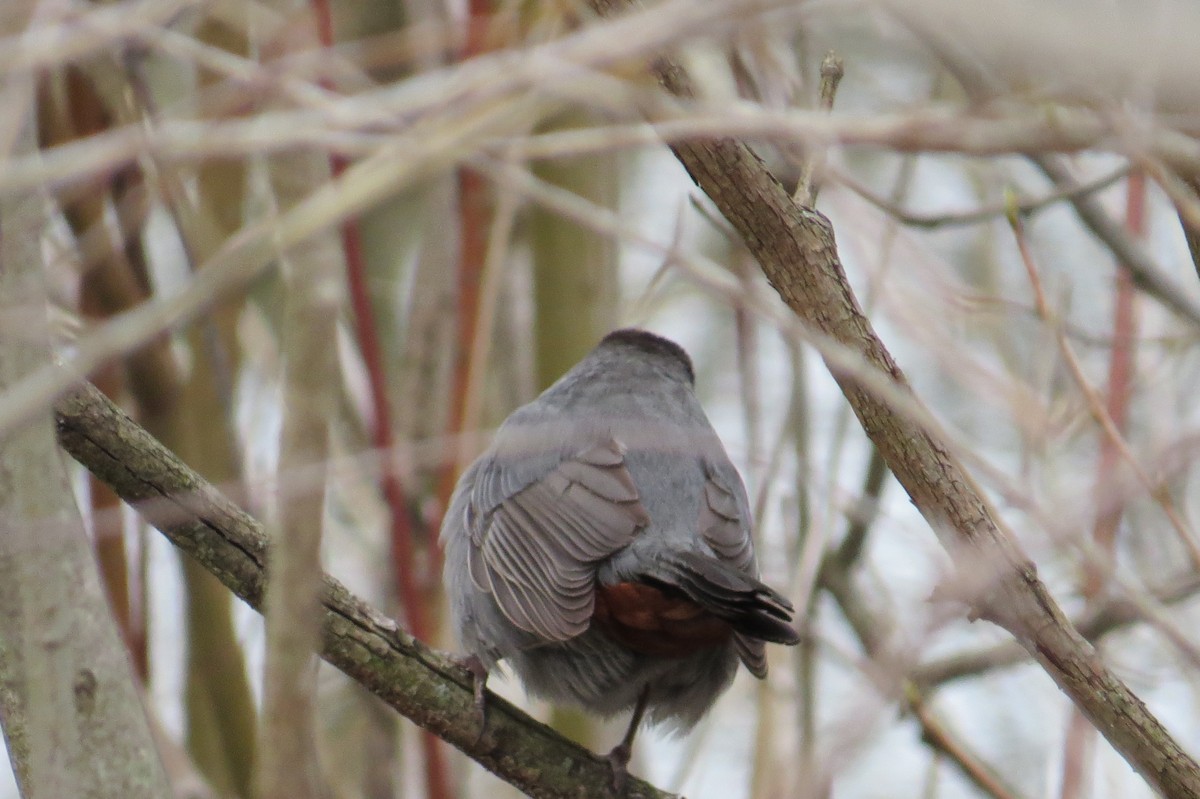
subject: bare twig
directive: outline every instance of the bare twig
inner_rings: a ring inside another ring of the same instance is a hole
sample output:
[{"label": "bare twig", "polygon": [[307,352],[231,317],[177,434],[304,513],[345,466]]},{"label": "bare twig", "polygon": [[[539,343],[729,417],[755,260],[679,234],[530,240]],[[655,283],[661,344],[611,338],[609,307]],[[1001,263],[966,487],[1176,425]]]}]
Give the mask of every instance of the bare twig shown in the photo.
[{"label": "bare twig", "polygon": [[[330,428],[337,403],[337,317],[343,302],[344,253],[334,232],[328,229],[299,248],[279,252],[285,292],[281,333],[284,358],[282,427],[280,435],[280,466],[313,471],[317,484],[311,491],[282,484],[279,530],[275,533],[270,582],[265,596],[266,642],[263,669],[263,705],[256,788],[261,799],[323,794],[325,778],[316,751],[316,672],[311,654],[318,643],[322,588],[321,544],[325,529],[327,468],[330,451]],[[331,164],[321,153],[299,152],[276,155],[267,165],[271,189],[280,210],[290,209],[331,177]],[[312,31],[258,42],[265,58],[280,50],[315,44]],[[271,7],[284,12],[289,4],[275,0]]]},{"label": "bare twig", "polygon": [[[910,674],[910,678],[920,686],[931,687],[961,679],[977,676],[991,670],[1007,667],[1028,661],[1030,654],[1013,641],[1002,644],[941,658],[916,667]],[[1112,632],[1145,620],[1145,615],[1136,603],[1125,599],[1112,599],[1084,613],[1076,620],[1075,626],[1086,639],[1095,642]],[[1200,592],[1200,574],[1190,572],[1147,592],[1156,602],[1166,605],[1176,604],[1190,599]]]},{"label": "bare twig", "polygon": [[157,31],[202,4],[201,0],[136,0],[118,5],[92,5],[73,9],[68,19],[55,19],[31,26],[27,29],[0,38],[0,73],[35,72],[110,51],[129,39],[150,32]]},{"label": "bare twig", "polygon": [[[797,204],[804,206],[812,206],[816,203],[820,188],[819,181],[825,168],[826,154],[825,148],[818,145],[815,149],[808,153],[804,161],[793,197]],[[844,74],[844,65],[842,59],[833,51],[828,51],[822,60],[820,68],[820,108],[827,112],[832,110],[838,86]]]},{"label": "bare twig", "polygon": [[944,755],[962,774],[982,791],[995,799],[1013,799],[1015,793],[994,770],[988,766],[961,741],[950,730],[930,709],[919,685],[901,678],[897,672],[902,669],[902,659],[889,649],[890,625],[870,610],[859,598],[852,585],[849,570],[836,555],[830,555],[822,562],[820,584],[831,595],[858,638],[864,651],[879,665],[863,670],[885,696],[894,696],[902,688],[902,701],[921,727],[923,741],[937,753]]},{"label": "bare twig", "polygon": [[[836,175],[836,180],[849,188],[864,199],[904,225],[929,229],[951,226],[978,224],[1003,217],[1011,211],[1010,204],[1006,199],[969,211],[923,214],[910,211],[889,199],[878,195],[861,182],[843,172]],[[1100,178],[1074,186],[1059,186],[1056,190],[1035,198],[1018,201],[1016,207],[1017,214],[1025,218],[1063,200],[1104,190],[1129,174],[1130,167],[1123,166]]]},{"label": "bare twig", "polygon": [[1138,160],[1138,164],[1145,173],[1154,179],[1174,205],[1183,230],[1194,269],[1200,274],[1200,172],[1186,172],[1178,173],[1168,168],[1156,159],[1144,157]]},{"label": "bare twig", "polygon": [[849,514],[850,521],[845,535],[836,552],[836,558],[843,568],[847,568],[859,558],[868,532],[877,517],[880,499],[888,472],[887,465],[877,449],[872,449],[862,491],[853,509]]},{"label": "bare twig", "polygon": [[[1027,153],[1073,153],[1091,149],[1154,157],[1174,169],[1200,171],[1200,142],[1183,132],[1164,128],[1148,132],[1140,152],[1129,153],[1114,144],[1114,120],[1085,109],[1058,109],[1051,118],[1040,110],[1015,110],[1000,118],[938,108],[872,115],[844,115],[805,110],[772,110],[745,103],[707,105],[699,101],[669,102],[596,71],[610,60],[583,46],[528,51],[524,59],[482,56],[454,70],[424,76],[419,92],[399,93],[394,87],[367,91],[334,101],[321,110],[303,109],[264,113],[252,119],[172,120],[151,133],[129,126],[43,152],[40,158],[13,158],[0,177],[0,193],[20,192],[48,184],[67,188],[130,164],[148,150],[169,155],[173,163],[261,154],[318,146],[346,156],[373,155],[386,147],[415,120],[439,129],[461,125],[464,113],[522,93],[535,104],[576,102],[627,116],[633,103],[649,120],[524,136],[493,128],[486,137],[491,148],[524,159],[559,158],[640,147],[698,137],[736,136],[771,141],[880,147],[899,152],[943,152],[987,156]],[[637,56],[632,45],[613,57]],[[546,74],[555,75],[557,83],[545,86]],[[580,58],[597,62],[591,70]]]},{"label": "bare twig", "polygon": [[1199,307],[1193,294],[1179,285],[1160,268],[1143,246],[1128,235],[1117,221],[1108,214],[1093,195],[1078,192],[1079,184],[1059,159],[1048,154],[1034,154],[1029,157],[1058,187],[1070,191],[1069,199],[1084,225],[1112,251],[1122,268],[1128,270],[1139,288],[1191,322],[1200,324]]},{"label": "bare twig", "polygon": [[928,706],[927,701],[913,685],[906,684],[906,702],[922,728],[922,740],[937,752],[941,753],[955,765],[981,791],[997,799],[1014,799],[1016,795],[995,770],[990,767],[953,735]]},{"label": "bare twig", "polygon": [[1194,532],[1176,507],[1163,481],[1152,479],[1142,466],[1111,416],[1099,391],[1092,385],[1060,325],[1056,324],[1055,316],[1045,296],[1035,263],[1018,216],[1012,215],[1010,221],[1016,234],[1017,243],[1033,289],[1036,307],[1044,322],[1053,327],[1060,353],[1085,400],[1093,417],[1104,433],[1107,444],[1126,462],[1148,494],[1159,504],[1184,548],[1189,554],[1195,567],[1200,571],[1200,545]]}]

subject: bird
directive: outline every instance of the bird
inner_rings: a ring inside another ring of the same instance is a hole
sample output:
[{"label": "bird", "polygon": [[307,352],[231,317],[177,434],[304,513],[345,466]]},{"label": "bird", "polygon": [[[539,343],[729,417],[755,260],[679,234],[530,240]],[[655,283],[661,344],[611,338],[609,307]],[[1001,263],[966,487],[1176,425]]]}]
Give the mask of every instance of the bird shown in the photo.
[{"label": "bird", "polygon": [[785,596],[761,582],[751,533],[752,522],[744,484],[696,397],[693,361],[679,344],[643,329],[626,328],[609,333],[583,359],[534,400],[514,411],[499,427],[489,447],[463,473],[454,490],[440,532],[451,621],[473,675],[481,737],[486,726],[485,687],[488,676],[503,660],[531,695],[607,717],[632,710],[627,732],[608,756],[616,789],[624,786],[635,734],[644,720],[681,732],[693,726],[730,684],[740,663],[761,680],[767,673],[765,643],[795,645],[801,638],[792,623],[794,608]]}]

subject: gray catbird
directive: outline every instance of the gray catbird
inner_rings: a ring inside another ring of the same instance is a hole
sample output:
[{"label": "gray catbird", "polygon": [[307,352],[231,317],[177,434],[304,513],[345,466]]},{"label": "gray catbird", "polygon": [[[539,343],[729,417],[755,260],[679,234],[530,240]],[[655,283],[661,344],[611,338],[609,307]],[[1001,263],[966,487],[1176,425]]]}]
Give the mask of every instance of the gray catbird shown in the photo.
[{"label": "gray catbird", "polygon": [[687,728],[697,722],[732,680],[739,660],[759,679],[767,673],[763,642],[796,644],[789,601],[759,581],[744,485],[695,397],[692,361],[678,344],[645,331],[628,328],[608,334],[592,352],[535,400],[517,410],[501,425],[491,446],[461,477],[444,520],[445,578],[455,628],[476,672],[476,696],[483,724],[483,682],[500,659],[509,663],[530,693],[552,701],[571,703],[605,716],[633,708],[631,727],[609,757],[617,785],[623,782],[633,738],[643,716]]}]

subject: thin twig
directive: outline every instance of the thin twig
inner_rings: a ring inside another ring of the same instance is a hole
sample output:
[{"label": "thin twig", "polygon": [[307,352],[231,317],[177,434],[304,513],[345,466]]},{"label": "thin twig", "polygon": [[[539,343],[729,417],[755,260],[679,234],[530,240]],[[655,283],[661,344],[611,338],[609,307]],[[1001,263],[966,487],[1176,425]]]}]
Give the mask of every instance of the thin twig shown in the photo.
[{"label": "thin twig", "polygon": [[865,653],[876,665],[863,671],[885,696],[895,696],[898,688],[902,688],[902,701],[921,727],[923,741],[937,753],[941,753],[969,780],[985,793],[997,799],[1013,799],[1016,794],[1002,779],[961,741],[957,739],[929,708],[919,686],[908,680],[897,682],[895,675],[903,659],[889,648],[891,630],[887,620],[873,613],[855,592],[848,571],[834,555],[823,560],[821,571],[821,584],[833,598],[857,637]]},{"label": "thin twig", "polygon": [[[815,143],[803,163],[797,185],[792,198],[801,206],[814,206],[817,200],[826,162],[826,147]],[[837,90],[844,73],[844,65],[842,59],[832,50],[825,54],[820,67],[820,92],[819,107],[827,113],[832,110]]]},{"label": "thin twig", "polygon": [[1106,407],[1103,398],[1089,380],[1061,326],[1055,323],[1056,318],[1045,296],[1036,265],[1023,232],[1023,226],[1019,218],[1013,214],[1010,219],[1023,262],[1029,276],[1037,308],[1045,323],[1053,329],[1063,359],[1083,396],[1093,417],[1100,426],[1106,438],[1125,461],[1149,495],[1159,504],[1196,568],[1200,570],[1200,543],[1170,498],[1167,487],[1162,481],[1153,480],[1142,466],[1124,438]]},{"label": "thin twig", "polygon": [[849,514],[850,523],[843,539],[836,552],[836,559],[846,569],[860,557],[866,537],[878,514],[881,495],[889,473],[887,465],[877,448],[872,447],[871,454],[865,476],[863,488],[853,509]]},{"label": "thin twig", "polygon": [[937,752],[941,753],[963,772],[977,788],[996,799],[1015,799],[1016,795],[1011,788],[1004,783],[997,772],[982,761],[949,731],[928,706],[927,701],[913,685],[905,684],[906,701],[911,711],[922,726],[922,740]]},{"label": "thin twig", "polygon": [[[957,680],[979,676],[989,671],[1028,662],[1029,653],[1014,642],[1006,643],[948,656],[922,664],[911,671],[910,678],[919,685],[929,688]],[[1108,634],[1146,620],[1138,604],[1126,599],[1114,598],[1095,608],[1087,611],[1075,621],[1075,626],[1088,641],[1097,642]],[[1172,605],[1191,600],[1200,590],[1200,574],[1189,572],[1147,592],[1154,601],[1163,605]]]},{"label": "thin twig", "polygon": [[[880,196],[843,170],[836,175],[837,181],[846,186],[867,201],[904,225],[921,228],[934,229],[942,227],[978,224],[1004,217],[1011,211],[1007,200],[981,206],[970,211],[925,214],[909,211],[890,199]],[[1063,200],[1101,191],[1111,186],[1129,174],[1130,168],[1127,164],[1098,179],[1070,187],[1060,186],[1053,191],[1036,198],[1019,201],[1015,209],[1020,216],[1029,217],[1042,210]]]},{"label": "thin twig", "polygon": [[1200,173],[1188,173],[1181,175],[1171,170],[1154,158],[1144,157],[1138,161],[1140,167],[1156,181],[1170,199],[1174,205],[1184,232],[1194,269],[1200,274]]},{"label": "thin twig", "polygon": [[[1197,306],[1193,293],[1186,290],[1162,270],[1143,246],[1126,234],[1121,225],[1108,214],[1094,195],[1072,191],[1068,198],[1083,224],[1111,250],[1121,267],[1129,271],[1136,285],[1165,306],[1194,323],[1200,323],[1200,319],[1195,314]],[[1029,157],[1053,182],[1065,190],[1079,189],[1079,184],[1058,157],[1047,154],[1036,154]]]}]

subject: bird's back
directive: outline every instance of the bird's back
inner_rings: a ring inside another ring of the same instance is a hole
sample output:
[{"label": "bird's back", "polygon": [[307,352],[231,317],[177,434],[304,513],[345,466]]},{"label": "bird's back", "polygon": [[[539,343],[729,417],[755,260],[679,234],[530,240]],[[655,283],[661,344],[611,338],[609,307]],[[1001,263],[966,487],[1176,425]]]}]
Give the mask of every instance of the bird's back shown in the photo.
[{"label": "bird's back", "polygon": [[[785,640],[787,601],[757,581],[745,489],[693,392],[691,363],[677,346],[634,331],[627,339],[615,334],[537,399],[513,413],[498,432],[493,444],[461,481],[443,528],[447,578],[456,625],[465,646],[489,665],[506,658],[532,693],[606,714],[628,709],[648,687],[651,717],[691,725],[733,678],[739,658],[759,677],[766,673],[761,640],[742,635],[744,625],[775,640]],[[631,358],[626,349],[645,345],[644,357]]]}]

